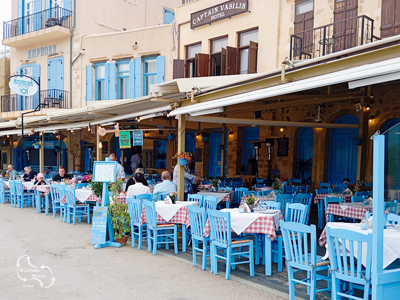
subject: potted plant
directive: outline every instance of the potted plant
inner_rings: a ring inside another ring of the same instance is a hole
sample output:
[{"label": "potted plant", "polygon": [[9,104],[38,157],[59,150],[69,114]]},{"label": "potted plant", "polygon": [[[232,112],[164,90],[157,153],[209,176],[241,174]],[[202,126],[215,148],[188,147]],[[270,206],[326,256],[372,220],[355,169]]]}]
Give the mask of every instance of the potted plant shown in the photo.
[{"label": "potted plant", "polygon": [[37,142],[32,144],[35,149],[40,149],[40,142]]},{"label": "potted plant", "polygon": [[276,182],[275,181],[272,185],[273,190],[275,191],[279,190],[279,184]]},{"label": "potted plant", "polygon": [[362,140],[360,136],[354,136],[353,138],[352,136],[353,144],[356,146],[360,146],[362,144]]},{"label": "potted plant", "polygon": [[252,197],[248,197],[246,200],[246,202],[248,206],[251,211],[254,209],[255,200],[254,196],[250,196]]},{"label": "potted plant", "polygon": [[111,220],[111,224],[113,228],[115,241],[119,243],[123,246],[125,246],[127,242],[128,236],[124,234],[131,232],[130,222],[130,218],[127,204],[123,204],[117,201],[114,201],[108,205],[108,215]]},{"label": "potted plant", "polygon": [[179,152],[181,153],[176,153],[176,154],[173,158],[178,160],[179,165],[183,165],[181,166],[187,165],[188,161],[192,156],[192,153],[188,152]]},{"label": "potted plant", "polygon": [[169,131],[167,135],[167,140],[169,141],[173,141],[175,139],[175,135],[173,131]]},{"label": "potted plant", "polygon": [[211,133],[206,132],[202,132],[202,138],[203,142],[208,142],[208,141],[210,134]]},{"label": "potted plant", "polygon": [[177,203],[176,202],[177,196],[177,192],[171,192],[170,191],[169,196],[173,204]]},{"label": "potted plant", "polygon": [[102,194],[103,184],[102,182],[90,182],[89,185],[93,192],[96,196],[96,197],[101,198]]}]

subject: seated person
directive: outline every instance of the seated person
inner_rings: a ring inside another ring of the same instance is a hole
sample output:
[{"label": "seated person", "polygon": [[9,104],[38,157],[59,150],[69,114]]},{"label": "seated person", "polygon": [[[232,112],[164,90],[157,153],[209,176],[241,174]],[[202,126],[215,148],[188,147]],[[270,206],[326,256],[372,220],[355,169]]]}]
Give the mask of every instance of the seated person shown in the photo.
[{"label": "seated person", "polygon": [[30,166],[28,166],[24,168],[25,174],[23,177],[24,181],[30,182],[35,177],[38,173],[36,171],[32,170],[32,167]]},{"label": "seated person", "polygon": [[7,168],[6,175],[9,175],[10,178],[15,178],[18,174],[18,172],[14,169],[12,165],[8,165]]},{"label": "seated person", "polygon": [[[130,186],[135,184],[135,182],[133,178],[129,178],[129,179],[126,185],[125,192],[127,192],[129,187],[130,187]],[[135,172],[135,174],[138,173],[140,173],[144,175],[144,172],[142,168],[137,168]],[[143,185],[148,186],[148,184],[147,180],[144,180]]]},{"label": "seated person", "polygon": [[133,195],[147,194],[151,194],[151,192],[150,188],[144,185],[143,182],[145,181],[144,174],[140,173],[136,173],[134,176],[134,180],[135,184],[130,186],[129,187],[127,191],[127,198],[132,198]]},{"label": "seated person", "polygon": [[70,180],[71,178],[71,176],[67,173],[66,172],[65,167],[61,166],[59,168],[59,174],[58,174],[53,177],[53,181],[55,181],[59,182],[66,179]]},{"label": "seated person", "polygon": [[38,186],[39,185],[46,185],[46,184],[45,180],[44,175],[43,173],[39,173],[38,175],[37,173],[35,184],[34,182],[34,187]]},{"label": "seated person", "polygon": [[177,186],[171,181],[171,177],[170,172],[166,171],[163,171],[161,177],[161,178],[163,181],[163,182],[156,185],[153,192],[154,194],[158,193],[159,194],[164,194],[177,191]]}]

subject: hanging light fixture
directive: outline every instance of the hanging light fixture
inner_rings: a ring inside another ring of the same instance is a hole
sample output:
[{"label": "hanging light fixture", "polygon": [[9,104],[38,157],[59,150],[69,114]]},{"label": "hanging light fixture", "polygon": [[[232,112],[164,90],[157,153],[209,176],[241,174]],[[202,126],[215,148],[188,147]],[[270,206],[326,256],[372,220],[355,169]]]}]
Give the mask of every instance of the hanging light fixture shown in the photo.
[{"label": "hanging light fixture", "polygon": [[284,131],[284,127],[282,127],[284,126],[280,127],[280,132],[283,132]]},{"label": "hanging light fixture", "polygon": [[228,135],[229,135],[229,138],[232,138],[233,136],[233,131],[230,131]]}]

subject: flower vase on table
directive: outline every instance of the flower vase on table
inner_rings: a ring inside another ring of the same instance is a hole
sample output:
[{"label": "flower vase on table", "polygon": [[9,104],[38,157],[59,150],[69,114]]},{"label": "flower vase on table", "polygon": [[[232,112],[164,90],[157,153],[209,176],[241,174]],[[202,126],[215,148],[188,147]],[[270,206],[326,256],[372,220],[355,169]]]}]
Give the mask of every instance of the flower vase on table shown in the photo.
[{"label": "flower vase on table", "polygon": [[255,204],[255,200],[254,196],[250,196],[252,197],[248,197],[246,200],[246,202],[250,210],[253,211],[254,209]]},{"label": "flower vase on table", "polygon": [[169,195],[170,198],[172,202],[172,204],[175,204],[176,202],[177,197],[177,193],[175,192],[171,192]]}]

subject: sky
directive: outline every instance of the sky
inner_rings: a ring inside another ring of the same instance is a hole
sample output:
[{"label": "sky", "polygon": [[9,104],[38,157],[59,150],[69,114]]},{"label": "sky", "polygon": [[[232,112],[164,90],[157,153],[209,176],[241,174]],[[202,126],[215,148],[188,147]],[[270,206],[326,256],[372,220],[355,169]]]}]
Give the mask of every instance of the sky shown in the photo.
[{"label": "sky", "polygon": [[[3,39],[3,22],[6,21],[6,22],[11,20],[11,8],[12,0],[0,0],[0,39]],[[0,49],[4,49],[2,45]]]}]

